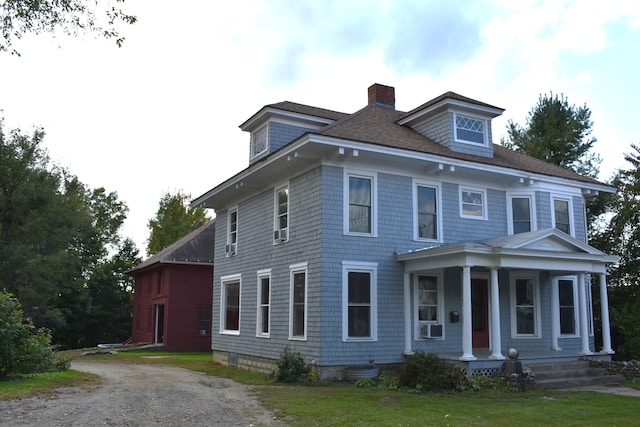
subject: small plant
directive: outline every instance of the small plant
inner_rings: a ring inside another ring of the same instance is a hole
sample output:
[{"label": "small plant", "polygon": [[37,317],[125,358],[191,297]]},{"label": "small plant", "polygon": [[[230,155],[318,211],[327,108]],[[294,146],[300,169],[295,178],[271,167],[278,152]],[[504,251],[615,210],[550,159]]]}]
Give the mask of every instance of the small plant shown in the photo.
[{"label": "small plant", "polygon": [[416,390],[420,392],[464,391],[477,389],[477,383],[466,375],[462,369],[453,365],[431,353],[426,353],[419,351],[408,357],[398,373],[398,382],[400,386]]},{"label": "small plant", "polygon": [[276,369],[273,374],[277,382],[290,383],[300,382],[306,379],[312,371],[310,365],[305,363],[301,353],[291,351],[287,345],[281,354],[279,359],[276,363]]}]

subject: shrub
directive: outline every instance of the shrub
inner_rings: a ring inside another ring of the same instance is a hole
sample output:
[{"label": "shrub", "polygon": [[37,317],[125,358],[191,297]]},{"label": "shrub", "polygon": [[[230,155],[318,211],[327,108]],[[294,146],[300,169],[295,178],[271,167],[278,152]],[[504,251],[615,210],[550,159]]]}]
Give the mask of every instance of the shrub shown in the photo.
[{"label": "shrub", "polygon": [[0,293],[0,379],[10,374],[27,374],[57,370],[63,370],[69,367],[69,359],[56,356],[53,350],[50,333],[44,329],[36,329],[30,319],[23,319],[23,313],[19,301],[11,294],[5,291]]},{"label": "shrub", "polygon": [[417,390],[422,392],[427,391],[433,391],[437,392],[448,391],[464,391],[477,388],[472,379],[470,379],[462,369],[453,365],[431,353],[426,353],[419,351],[414,354],[406,358],[405,362],[400,369],[398,373],[398,381],[400,386]]},{"label": "shrub", "polygon": [[287,345],[281,354],[280,358],[276,363],[276,369],[273,374],[277,382],[292,383],[300,382],[307,378],[311,372],[311,366],[305,363],[301,353],[297,352],[292,352]]}]

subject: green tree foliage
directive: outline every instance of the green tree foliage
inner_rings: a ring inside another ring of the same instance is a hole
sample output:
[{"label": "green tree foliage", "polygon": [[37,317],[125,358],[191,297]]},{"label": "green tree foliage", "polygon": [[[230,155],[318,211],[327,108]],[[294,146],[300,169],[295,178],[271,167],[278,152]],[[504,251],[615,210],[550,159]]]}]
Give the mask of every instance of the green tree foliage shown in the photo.
[{"label": "green tree foliage", "polygon": [[[117,194],[107,192],[102,188],[91,190],[66,171],[52,165],[47,153],[40,147],[45,134],[42,129],[35,129],[32,135],[26,135],[17,130],[11,130],[6,137],[0,119],[0,289],[5,289],[19,298],[25,313],[38,328],[44,327],[52,331],[54,342],[65,347],[76,347],[94,343],[97,338],[107,337],[119,341],[128,338],[131,328],[123,325],[123,318],[130,317],[130,302],[127,296],[131,290],[122,273],[140,261],[133,245],[120,237],[118,231],[126,217],[127,207],[117,199]],[[109,307],[100,299],[113,293],[119,297],[112,300]],[[121,325],[116,333],[111,322],[105,319],[108,317]]]},{"label": "green tree foliage", "polygon": [[45,329],[36,329],[30,319],[23,318],[23,312],[17,298],[3,290],[0,294],[0,379],[10,374],[28,374],[68,368],[68,361],[60,359],[54,354],[50,334]]},{"label": "green tree foliage", "polygon": [[616,197],[609,199],[608,206],[609,214],[597,234],[593,236],[592,244],[605,252],[619,256],[621,260],[609,269],[608,283],[609,287],[609,300],[612,331],[612,343],[618,359],[636,359],[640,358],[640,233],[640,163],[640,147],[632,144],[633,153],[625,154],[625,159],[628,163],[627,168],[618,171],[612,183],[618,190]]},{"label": "green tree foliage", "polygon": [[204,208],[190,208],[188,203],[191,196],[178,191],[174,194],[167,192],[161,198],[155,218],[149,220],[148,225],[150,232],[150,236],[148,240],[147,253],[149,256],[157,253],[209,220]]},{"label": "green tree foliage", "polygon": [[540,95],[538,102],[529,113],[524,128],[510,120],[507,126],[508,140],[501,142],[507,147],[595,179],[599,173],[600,157],[591,151],[596,141],[595,137],[591,136],[592,129],[591,112],[587,106],[578,107],[570,105],[566,97],[552,94],[546,95]]},{"label": "green tree foliage", "polygon": [[121,46],[125,39],[116,29],[117,23],[133,24],[138,20],[135,16],[127,14],[120,8],[115,6],[116,3],[124,3],[124,0],[107,1],[93,0],[40,0],[36,1],[16,0],[5,0],[0,3],[0,27],[2,34],[0,41],[0,52],[11,50],[14,55],[20,53],[13,48],[14,40],[28,33],[40,34],[47,32],[52,33],[58,30],[67,35],[76,35],[80,33],[90,33],[110,39],[115,39],[117,45]]}]

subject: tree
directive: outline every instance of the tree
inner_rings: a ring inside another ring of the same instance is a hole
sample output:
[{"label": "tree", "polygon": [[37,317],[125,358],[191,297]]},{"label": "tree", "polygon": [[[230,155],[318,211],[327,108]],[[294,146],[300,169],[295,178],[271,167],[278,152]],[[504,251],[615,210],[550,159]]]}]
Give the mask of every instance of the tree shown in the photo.
[{"label": "tree", "polygon": [[[8,51],[13,48],[13,39],[20,39],[26,33],[40,34],[46,32],[52,33],[59,30],[68,35],[76,35],[80,32],[96,34],[109,39],[113,38],[118,46],[122,45],[124,38],[116,29],[116,22],[134,24],[137,20],[136,16],[127,14],[120,7],[115,7],[112,1],[66,0],[44,0],[36,1],[14,0],[6,0],[0,3],[0,19],[2,34],[2,40],[0,40],[0,51]],[[99,13],[95,10],[104,6],[104,10]],[[12,54],[20,55],[17,50],[13,49]],[[124,0],[116,0],[116,3],[124,3]],[[104,24],[99,20],[105,20]]]},{"label": "tree", "polygon": [[608,216],[605,227],[594,238],[592,244],[605,252],[620,256],[620,261],[609,268],[608,275],[610,312],[612,329],[612,343],[618,359],[635,359],[640,358],[640,303],[640,255],[640,229],[637,225],[640,221],[640,146],[631,145],[634,152],[625,155],[625,160],[629,163],[628,168],[619,170],[611,183],[619,189],[615,198],[610,199]]},{"label": "tree", "polygon": [[525,128],[510,120],[507,126],[508,140],[501,142],[507,147],[595,179],[598,175],[601,158],[590,151],[597,140],[591,136],[592,129],[591,112],[587,106],[577,107],[569,104],[567,97],[551,94],[540,95],[538,102],[528,115]]},{"label": "tree", "polygon": [[[13,129],[6,137],[0,118],[0,289],[6,289],[20,300],[25,314],[37,327],[51,330],[54,342],[64,347],[73,348],[86,345],[99,337],[121,337],[130,326],[122,327],[122,322],[130,321],[130,288],[123,273],[140,262],[135,246],[118,234],[128,210],[125,204],[119,201],[116,193],[109,193],[102,188],[91,190],[67,171],[52,164],[46,152],[40,148],[45,132],[39,127],[30,136]],[[120,325],[115,332],[106,318],[117,319]],[[116,296],[107,302],[106,294]]]},{"label": "tree", "polygon": [[150,232],[150,236],[148,240],[147,253],[149,256],[157,253],[198,227],[209,219],[204,208],[190,208],[188,204],[190,196],[179,191],[175,194],[165,193],[160,200],[158,209],[155,217],[149,220],[148,225]]}]

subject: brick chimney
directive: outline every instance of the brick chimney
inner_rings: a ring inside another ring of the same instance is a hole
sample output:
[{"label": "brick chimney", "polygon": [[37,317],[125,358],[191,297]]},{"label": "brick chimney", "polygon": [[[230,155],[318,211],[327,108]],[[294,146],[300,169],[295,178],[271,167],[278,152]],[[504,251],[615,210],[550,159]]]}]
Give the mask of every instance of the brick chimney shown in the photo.
[{"label": "brick chimney", "polygon": [[395,92],[394,87],[383,85],[376,83],[368,88],[368,105],[376,105],[385,107],[395,109]]}]

